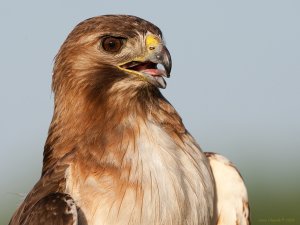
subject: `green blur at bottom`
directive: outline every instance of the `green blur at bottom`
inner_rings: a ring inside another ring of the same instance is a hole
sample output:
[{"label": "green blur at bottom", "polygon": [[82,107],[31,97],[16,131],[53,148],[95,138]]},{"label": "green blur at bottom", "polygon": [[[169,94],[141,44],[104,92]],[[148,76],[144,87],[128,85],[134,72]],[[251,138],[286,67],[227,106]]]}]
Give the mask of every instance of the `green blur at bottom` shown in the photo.
[{"label": "green blur at bottom", "polygon": [[[245,179],[248,190],[249,200],[250,204],[251,220],[253,225],[300,225],[300,190],[297,188],[300,187],[300,180],[295,177],[291,177],[287,180],[291,181],[283,183],[276,181],[274,177],[267,177],[272,180],[266,180],[267,178],[263,178],[258,175],[253,174],[249,174],[251,178],[255,177],[257,179],[253,180]],[[16,194],[7,193],[5,196],[1,196],[4,201],[0,202],[1,209],[0,214],[0,224],[7,225],[18,204],[22,201],[22,198]],[[23,190],[27,189],[35,184],[26,184],[24,189],[24,184],[19,186],[23,186]]]}]

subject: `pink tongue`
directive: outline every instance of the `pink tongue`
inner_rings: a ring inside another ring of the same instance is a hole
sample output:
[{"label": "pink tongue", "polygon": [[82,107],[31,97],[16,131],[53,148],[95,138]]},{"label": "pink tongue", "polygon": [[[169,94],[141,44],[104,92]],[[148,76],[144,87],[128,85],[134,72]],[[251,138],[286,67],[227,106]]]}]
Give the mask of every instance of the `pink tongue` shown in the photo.
[{"label": "pink tongue", "polygon": [[162,70],[156,69],[145,69],[141,71],[148,74],[149,74],[153,76],[162,76],[164,74]]}]

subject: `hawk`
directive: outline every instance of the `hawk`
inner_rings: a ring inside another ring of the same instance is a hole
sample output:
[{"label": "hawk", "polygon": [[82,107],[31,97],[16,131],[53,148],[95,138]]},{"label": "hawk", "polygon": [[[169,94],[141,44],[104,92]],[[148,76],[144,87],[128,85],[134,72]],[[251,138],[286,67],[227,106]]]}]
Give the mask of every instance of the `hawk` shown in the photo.
[{"label": "hawk", "polygon": [[160,29],[151,23],[135,16],[121,15],[106,15],[88,19],[78,24],[63,43],[55,59],[53,73],[54,111],[45,146],[42,172],[41,177],[12,217],[10,225],[48,224],[81,225],[122,225],[126,224],[153,225],[173,225],[248,224],[247,191],[236,169],[221,156],[203,153],[195,140],[186,129],[181,118],[169,102],[164,97],[158,88],[166,88],[165,78],[170,76],[172,63],[170,53],[166,47]]}]

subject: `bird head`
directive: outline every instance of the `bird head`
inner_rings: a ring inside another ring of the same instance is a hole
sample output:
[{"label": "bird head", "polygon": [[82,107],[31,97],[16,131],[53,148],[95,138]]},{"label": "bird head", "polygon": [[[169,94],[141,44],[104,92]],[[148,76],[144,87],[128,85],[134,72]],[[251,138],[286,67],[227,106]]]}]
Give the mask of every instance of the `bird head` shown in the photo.
[{"label": "bird head", "polygon": [[92,18],[84,21],[77,25],[67,38],[56,57],[54,68],[53,83],[54,92],[58,92],[59,89],[68,90],[78,90],[84,88],[93,89],[93,94],[98,93],[103,89],[108,90],[116,86],[125,89],[152,87],[153,88],[166,88],[166,83],[163,77],[169,77],[172,65],[170,53],[166,47],[160,29],[151,23],[135,16],[121,15],[107,15]]}]

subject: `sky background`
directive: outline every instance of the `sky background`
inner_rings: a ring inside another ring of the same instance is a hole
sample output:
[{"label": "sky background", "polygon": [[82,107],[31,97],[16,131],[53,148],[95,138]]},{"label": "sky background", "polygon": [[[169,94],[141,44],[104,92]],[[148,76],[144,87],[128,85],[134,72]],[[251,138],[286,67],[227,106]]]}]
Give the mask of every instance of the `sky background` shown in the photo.
[{"label": "sky background", "polygon": [[285,0],[219,1],[160,1],[156,0],[148,1],[133,0],[129,1],[76,1],[66,0],[40,1],[36,0],[18,1],[0,1],[0,103],[0,224],[7,224],[18,204],[39,178],[42,164],[42,152],[53,110],[53,95],[50,89],[53,59],[68,33],[82,20],[102,14],[132,14],[153,22],[162,30],[173,60],[173,68],[171,78],[167,80],[168,86],[162,92],[181,115],[186,126],[205,151],[213,151],[223,154],[236,164],[243,176],[248,188],[253,224],[300,224],[300,80],[300,1]]}]

